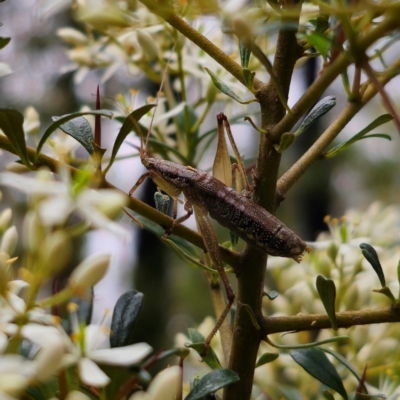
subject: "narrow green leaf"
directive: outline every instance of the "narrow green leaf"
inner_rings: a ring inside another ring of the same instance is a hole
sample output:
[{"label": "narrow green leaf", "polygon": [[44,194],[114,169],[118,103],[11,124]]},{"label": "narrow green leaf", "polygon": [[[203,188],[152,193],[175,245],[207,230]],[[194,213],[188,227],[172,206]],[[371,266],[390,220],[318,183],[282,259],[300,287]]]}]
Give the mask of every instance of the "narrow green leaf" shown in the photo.
[{"label": "narrow green leaf", "polygon": [[268,337],[264,339],[265,341],[273,347],[280,349],[288,350],[303,349],[313,348],[324,344],[330,343],[337,342],[350,339],[349,338],[348,336],[341,335],[343,336],[336,336],[332,338],[326,339],[321,341],[295,345],[279,345],[275,343],[272,342]]},{"label": "narrow green leaf", "polygon": [[[368,131],[369,132],[379,126],[388,122],[394,118],[389,114],[384,114],[377,118],[365,128],[359,132],[349,140],[334,147],[325,153],[324,158],[332,158],[355,142],[360,140],[367,135]],[[376,134],[376,137],[382,137],[387,139],[388,135],[380,134]],[[372,135],[368,135],[370,137],[375,137]]]},{"label": "narrow green leaf", "polygon": [[316,287],[325,309],[326,310],[332,326],[332,329],[336,330],[338,329],[337,324],[335,312],[335,308],[336,290],[333,280],[329,279],[325,279],[322,275],[318,275],[316,281]]},{"label": "narrow green leaf", "polygon": [[9,37],[0,37],[0,49],[1,49],[7,46],[8,44],[11,40],[11,38]]},{"label": "narrow green leaf", "polygon": [[166,240],[165,238],[165,243],[170,247],[181,260],[194,267],[196,267],[204,269],[214,274],[218,273],[214,269],[210,268],[196,260],[186,253],[175,243],[171,240],[167,238]]},{"label": "narrow green leaf", "polygon": [[304,119],[301,124],[297,130],[294,134],[294,136],[299,136],[303,132],[310,126],[319,118],[325,114],[333,108],[336,104],[336,98],[333,96],[327,96],[320,100],[311,110]]},{"label": "narrow green leaf", "polygon": [[206,396],[215,393],[216,391],[233,383],[239,381],[239,377],[236,372],[232,371],[228,369],[218,369],[220,370],[215,370],[203,376],[185,398],[185,400],[202,400]]},{"label": "narrow green leaf", "polygon": [[254,78],[256,73],[253,71],[248,70],[250,69],[244,68],[243,69],[243,75],[246,86],[250,91],[254,91],[254,87],[253,82],[254,84]]},{"label": "narrow green leaf", "polygon": [[240,57],[241,61],[241,66],[244,68],[248,68],[250,58],[251,54],[251,50],[245,46],[244,45],[242,41],[240,41],[239,44]]},{"label": "narrow green leaf", "polygon": [[[348,360],[336,352],[332,350],[325,348],[321,347],[320,349],[326,353],[327,353],[333,356],[350,371],[357,380],[358,381],[360,382],[361,378],[361,377],[354,368],[348,361]],[[366,390],[365,385],[364,388]]]},{"label": "narrow green leaf", "polygon": [[275,148],[277,152],[282,153],[288,148],[292,145],[295,139],[295,135],[293,133],[287,132],[281,136],[281,137],[279,145],[274,145]]},{"label": "narrow green leaf", "polygon": [[37,161],[43,146],[46,141],[54,131],[67,122],[81,116],[86,115],[102,115],[111,118],[113,114],[110,110],[89,110],[91,111],[77,112],[65,115],[60,117],[48,127],[39,142],[36,152],[35,156],[34,163],[37,163]]},{"label": "narrow green leaf", "polygon": [[[127,136],[132,130],[136,131],[138,121],[156,105],[154,104],[147,104],[137,109],[128,115],[123,124],[120,130],[114,143],[110,160],[108,165],[104,171],[105,175],[111,167],[114,162],[120,147]],[[141,132],[136,132],[139,134]]]},{"label": "narrow green leaf", "polygon": [[217,370],[222,368],[221,364],[217,356],[212,347],[209,347],[207,354],[203,357],[204,344],[205,340],[204,336],[199,332],[192,328],[187,329],[189,333],[189,337],[192,342],[191,344],[184,345],[188,348],[192,348],[202,357],[204,362],[211,368],[214,370]]},{"label": "narrow green leaf", "polygon": [[347,95],[349,101],[350,101],[354,100],[355,96],[353,95],[350,83],[349,77],[347,71],[344,71],[341,75],[343,86]]},{"label": "narrow green leaf", "polygon": [[190,353],[190,350],[187,348],[171,348],[173,349],[166,350],[157,355],[157,361],[158,361],[162,360],[171,356],[176,356],[183,359],[187,357]]},{"label": "narrow green leaf", "polygon": [[312,376],[327,386],[339,393],[344,399],[349,399],[345,390],[341,379],[335,368],[321,349],[317,348],[309,348],[311,349],[294,350],[289,353],[292,358],[296,362],[307,372]]},{"label": "narrow green leaf", "polygon": [[246,101],[242,100],[239,96],[234,93],[232,89],[222,81],[212,72],[207,68],[204,68],[210,76],[215,86],[222,92],[234,100],[242,104],[249,104],[257,101],[258,100],[254,98]]},{"label": "narrow green leaf", "polygon": [[396,303],[396,300],[390,289],[386,286],[380,289],[376,290],[373,290],[373,292],[381,293],[382,294],[389,298],[393,305]]},{"label": "narrow green leaf", "polygon": [[[93,140],[93,134],[91,126],[87,119],[83,117],[77,117],[63,124],[58,127],[62,130],[67,134],[77,140],[86,150],[90,154],[92,154],[94,150],[92,142]],[[59,117],[53,117],[53,120],[57,121]]]},{"label": "narrow green leaf", "polygon": [[279,353],[271,353],[267,352],[267,353],[262,354],[256,363],[256,364],[255,368],[271,362],[275,360],[279,357]]},{"label": "narrow green leaf", "polygon": [[25,139],[23,128],[24,117],[19,111],[11,109],[0,109],[0,128],[11,142],[16,152],[21,159],[22,163],[29,168],[31,164],[28,156]]},{"label": "narrow green leaf", "polygon": [[131,290],[121,295],[114,308],[111,325],[110,348],[126,346],[132,344],[131,339],[134,326],[141,309],[143,301],[143,294],[135,290]]},{"label": "narrow green leaf", "polygon": [[363,243],[358,246],[362,249],[361,250],[363,255],[373,268],[376,273],[377,274],[380,281],[382,287],[385,287],[386,285],[384,273],[377,254],[376,250],[370,245],[366,243]]}]

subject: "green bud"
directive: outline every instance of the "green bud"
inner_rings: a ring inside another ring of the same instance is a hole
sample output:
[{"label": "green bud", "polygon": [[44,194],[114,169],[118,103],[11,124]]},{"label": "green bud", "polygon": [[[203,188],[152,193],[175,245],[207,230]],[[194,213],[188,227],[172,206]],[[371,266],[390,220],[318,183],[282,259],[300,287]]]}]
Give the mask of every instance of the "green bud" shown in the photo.
[{"label": "green bud", "polygon": [[0,295],[4,295],[8,288],[8,283],[11,277],[10,274],[5,255],[4,254],[0,254]]},{"label": "green bud", "polygon": [[142,49],[144,55],[151,61],[156,60],[158,57],[159,52],[155,41],[151,35],[145,31],[140,29],[137,29],[136,31],[138,43]]},{"label": "green bud", "polygon": [[7,254],[12,255],[16,248],[18,241],[18,234],[15,226],[11,226],[11,227],[7,229],[3,235],[1,240],[0,251]]},{"label": "green bud", "polygon": [[12,221],[13,215],[11,208],[7,208],[3,210],[0,215],[0,232],[3,232],[7,230],[10,226]]},{"label": "green bud", "polygon": [[105,254],[101,254],[95,255],[89,257],[84,260],[75,268],[70,277],[68,285],[72,290],[78,294],[84,292],[95,285],[103,278],[107,271],[110,261],[110,256]]},{"label": "green bud", "polygon": [[43,279],[54,276],[63,270],[69,261],[71,253],[71,245],[69,236],[63,231],[59,230],[48,235],[40,249],[41,271]]}]

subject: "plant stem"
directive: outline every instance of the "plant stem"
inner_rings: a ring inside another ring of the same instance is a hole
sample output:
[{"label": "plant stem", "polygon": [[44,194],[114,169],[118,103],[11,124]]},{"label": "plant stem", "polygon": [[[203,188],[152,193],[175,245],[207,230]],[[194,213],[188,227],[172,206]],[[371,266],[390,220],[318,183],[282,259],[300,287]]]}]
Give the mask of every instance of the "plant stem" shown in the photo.
[{"label": "plant stem", "polygon": [[[281,135],[286,132],[289,132],[304,114],[318,99],[334,80],[338,76],[354,61],[350,54],[343,52],[336,59],[332,64],[324,68],[319,77],[308,89],[306,92],[292,108],[292,113],[287,115],[275,126],[270,135],[271,140],[278,142]],[[361,37],[356,42],[358,53],[363,52],[377,40],[398,27],[398,21],[396,16],[392,13],[385,18],[382,22]]]},{"label": "plant stem", "polygon": [[[223,67],[227,71],[230,73],[244,85],[245,84],[241,66],[234,61],[215,45],[195,29],[193,28],[171,10],[166,8],[160,8],[158,4],[152,0],[139,0],[154,13],[162,18],[186,37],[203,50]],[[254,86],[256,90],[262,84],[258,79],[254,79]]]},{"label": "plant stem", "polygon": [[[279,180],[277,188],[280,197],[286,194],[289,189],[296,183],[305,172],[315,161],[320,159],[321,155],[359,110],[373,98],[377,93],[377,88],[374,84],[370,82],[367,87],[360,101],[349,103],[335,120],[325,131],[302,157],[286,172],[282,176]],[[400,57],[388,68],[385,74],[378,79],[382,86],[387,84],[390,80],[396,76],[400,65]]]},{"label": "plant stem", "polygon": [[[237,272],[238,284],[237,302],[238,306],[234,326],[234,335],[229,368],[238,373],[240,381],[228,386],[224,392],[224,400],[245,400],[250,399],[253,382],[254,372],[258,349],[262,337],[250,317],[246,308],[240,305],[246,305],[251,308],[257,320],[262,319],[262,297],[266,268],[267,254],[247,245],[238,264]],[[261,135],[256,167],[254,176],[255,188],[252,199],[272,213],[275,211],[275,192],[281,156],[274,148],[267,135]],[[274,73],[278,80],[278,85],[287,99],[294,66],[302,51],[298,44],[294,31],[280,31],[277,43],[277,48],[273,67]],[[285,109],[280,101],[275,84],[270,80],[269,84],[261,86],[257,95],[261,109],[261,128],[269,131],[285,116]]]},{"label": "plant stem", "polygon": [[[265,336],[275,333],[280,333],[294,331],[312,331],[331,328],[331,322],[326,314],[297,314],[299,315],[272,317],[264,317],[261,326],[261,333]],[[378,309],[372,309],[340,312],[336,313],[337,324],[339,328],[348,328],[353,326],[374,324],[381,323],[400,322],[400,308],[389,307]]]}]

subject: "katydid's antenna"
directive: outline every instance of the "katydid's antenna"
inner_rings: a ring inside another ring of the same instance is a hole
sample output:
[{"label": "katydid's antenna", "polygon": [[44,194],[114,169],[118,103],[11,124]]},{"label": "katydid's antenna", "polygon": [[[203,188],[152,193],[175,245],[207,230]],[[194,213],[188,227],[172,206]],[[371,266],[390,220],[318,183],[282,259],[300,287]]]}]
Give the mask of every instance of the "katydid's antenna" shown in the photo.
[{"label": "katydid's antenna", "polygon": [[154,111],[152,115],[146,139],[145,146],[146,152],[148,148],[148,144],[151,131],[154,119],[156,110],[157,110],[160,96],[165,80],[170,62],[171,61],[172,55],[176,45],[176,41],[171,50],[171,52],[163,72],[159,90],[157,94]]}]

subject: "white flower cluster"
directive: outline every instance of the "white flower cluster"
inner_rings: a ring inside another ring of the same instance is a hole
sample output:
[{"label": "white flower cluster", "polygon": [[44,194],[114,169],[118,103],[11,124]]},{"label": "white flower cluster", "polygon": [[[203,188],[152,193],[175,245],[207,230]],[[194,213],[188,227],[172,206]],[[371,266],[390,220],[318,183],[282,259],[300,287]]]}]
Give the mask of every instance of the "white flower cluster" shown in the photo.
[{"label": "white flower cluster", "polygon": [[[44,384],[70,369],[75,367],[82,385],[95,388],[104,388],[111,380],[98,365],[104,365],[124,367],[135,365],[149,355],[152,349],[146,342],[115,348],[109,348],[109,329],[103,326],[93,325],[84,326],[77,316],[77,306],[72,303],[68,309],[72,333],[67,334],[58,317],[49,314],[45,308],[67,301],[73,296],[82,296],[104,277],[111,258],[105,254],[92,255],[81,262],[72,272],[64,289],[40,301],[38,295],[44,283],[56,276],[66,265],[71,248],[67,221],[72,213],[80,215],[81,221],[77,223],[85,228],[105,228],[125,238],[128,233],[111,219],[115,217],[125,203],[125,196],[115,191],[107,190],[77,189],[66,170],[61,173],[65,180],[56,181],[49,171],[39,171],[34,178],[8,172],[0,173],[0,184],[24,191],[30,195],[30,208],[24,219],[21,245],[25,254],[21,263],[13,255],[18,243],[17,229],[12,224],[12,210],[8,208],[0,212],[0,399],[19,399],[29,386]],[[68,394],[67,399],[88,399],[85,394],[75,390]]]},{"label": "white flower cluster", "polygon": [[[305,256],[300,264],[280,258],[269,257],[268,266],[274,282],[274,288],[280,295],[272,302],[265,297],[264,303],[267,315],[272,316],[326,313],[316,288],[316,276],[321,275],[334,281],[336,288],[336,312],[383,308],[391,305],[390,300],[382,294],[372,292],[381,287],[377,274],[364,257],[359,246],[362,243],[368,243],[376,249],[385,275],[387,285],[395,296],[399,291],[397,268],[400,258],[400,208],[396,206],[383,207],[380,203],[374,203],[365,211],[351,210],[343,217],[338,219],[327,217],[325,221],[329,228],[329,233],[322,233],[317,241],[309,244],[313,249],[312,253]],[[306,332],[270,336],[278,344],[293,345],[322,340],[338,335],[348,335],[351,339],[345,344],[329,345],[333,350],[344,356],[360,375],[367,364],[368,382],[374,382],[376,387],[372,392],[381,392],[385,389],[387,395],[398,388],[398,379],[395,372],[398,358],[397,324],[361,325],[335,332],[327,329],[312,333]],[[281,385],[287,385],[300,393],[310,393],[312,386],[316,391],[318,387],[317,381],[300,368],[287,354],[283,353],[277,360],[256,370],[256,384],[266,391],[264,376],[268,376],[268,391],[275,390]],[[348,392],[357,388],[357,381],[348,370],[337,364],[346,388]],[[260,349],[260,353],[277,351],[264,343]]]}]

